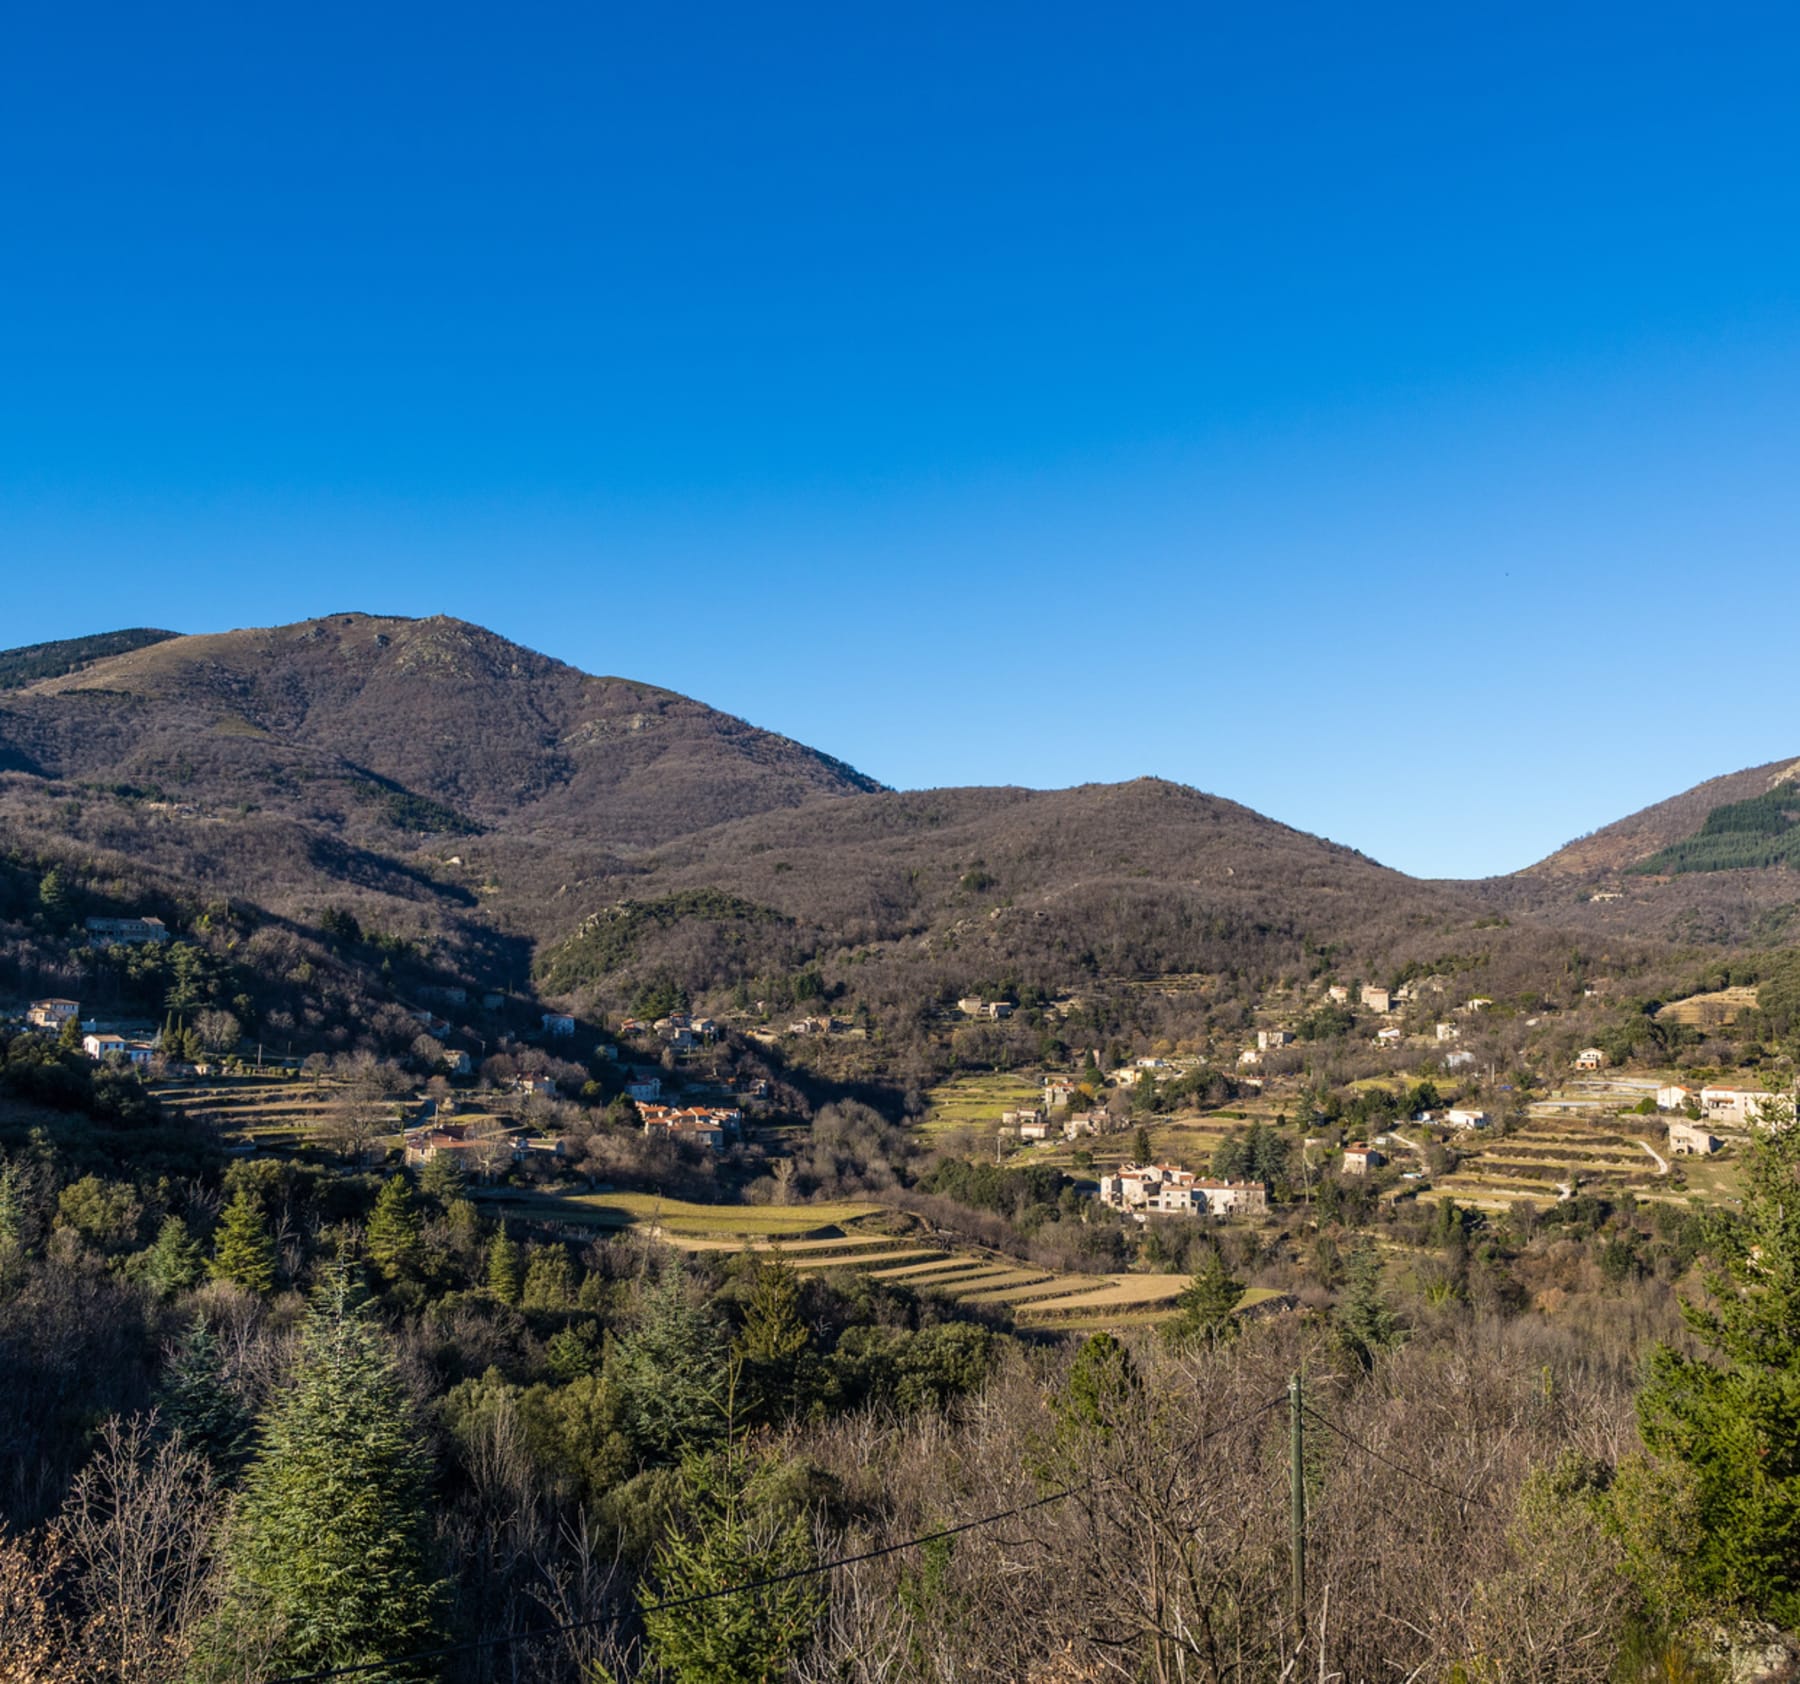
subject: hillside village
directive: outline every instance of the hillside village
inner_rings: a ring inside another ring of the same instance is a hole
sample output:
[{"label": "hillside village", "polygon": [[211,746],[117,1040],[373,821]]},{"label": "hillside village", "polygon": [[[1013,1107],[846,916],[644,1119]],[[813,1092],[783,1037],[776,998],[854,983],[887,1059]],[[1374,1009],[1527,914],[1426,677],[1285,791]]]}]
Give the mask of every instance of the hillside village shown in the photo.
[{"label": "hillside village", "polygon": [[[1255,1593],[1233,1636],[1280,1671],[1286,1495],[1265,1477],[1293,1429],[1261,1388],[1303,1372],[1319,1485],[1308,1545],[1367,1606],[1403,1610],[1473,1578],[1491,1611],[1407,1631],[1407,1666],[1438,1677],[1486,1645],[1511,1645],[1519,1528],[1540,1525],[1546,1478],[1581,1543],[1581,1569],[1530,1594],[1575,1630],[1600,1597],[1678,1641],[1655,1588],[1699,1573],[1672,1532],[1638,1559],[1613,1540],[1658,1532],[1631,1457],[1676,1455],[1637,1414],[1648,1350],[1692,1350],[1681,1308],[1744,1259],[1791,1137],[1800,960],[1782,945],[1680,943],[1579,922],[1647,904],[1604,886],[1525,905],[1518,885],[1431,887],[1173,786],[897,796],[775,743],[776,803],[684,840],[643,782],[633,843],[566,844],[546,792],[544,836],[511,833],[497,799],[450,831],[447,785],[376,807],[324,777],[278,785],[278,815],[229,808],[199,766],[182,803],[125,776],[0,774],[0,1362],[19,1382],[0,1394],[0,1561],[77,1653],[99,1567],[38,1568],[81,1515],[100,1422],[178,1416],[208,1449],[183,1475],[195,1515],[251,1478],[246,1423],[280,1415],[297,1340],[329,1337],[319,1304],[354,1299],[416,1404],[442,1491],[430,1545],[459,1598],[443,1628],[477,1632],[493,1607],[577,1609],[623,1655],[644,1629],[606,1586],[659,1583],[694,1470],[740,1454],[808,1497],[755,1495],[761,1525],[815,1525],[867,1568],[883,1609],[916,1594],[905,1552],[951,1515],[978,1523],[943,1568],[971,1601],[1028,1594],[1043,1681],[1117,1600],[1110,1590],[1068,1620],[1041,1588],[1128,1561],[1127,1585],[1164,1582],[1142,1548],[1147,1504]],[[1126,1494],[1031,1535],[1053,1571],[1020,1575],[980,1524],[1107,1468]],[[405,635],[438,660],[484,646],[452,628],[383,632],[351,619],[292,640],[310,663],[337,637],[378,672]],[[845,1656],[866,1651],[881,1617],[833,1589]],[[1432,1536],[1390,1538],[1372,1572],[1365,1539],[1424,1504]],[[186,683],[178,638],[116,657]],[[151,1623],[187,1655],[217,1640],[164,1608]],[[578,717],[589,693],[548,672],[541,704]],[[1240,1545],[1208,1520],[1222,1490],[1255,1533]],[[1599,1472],[1570,1473],[1571,1445],[1626,1445]],[[968,1621],[930,1615],[931,1641],[967,1655]],[[63,704],[48,691],[32,704],[46,759]],[[1370,1677],[1393,1656],[1387,1620],[1363,1652]],[[203,1570],[229,1556],[209,1518]],[[207,659],[262,662],[229,642]]]}]

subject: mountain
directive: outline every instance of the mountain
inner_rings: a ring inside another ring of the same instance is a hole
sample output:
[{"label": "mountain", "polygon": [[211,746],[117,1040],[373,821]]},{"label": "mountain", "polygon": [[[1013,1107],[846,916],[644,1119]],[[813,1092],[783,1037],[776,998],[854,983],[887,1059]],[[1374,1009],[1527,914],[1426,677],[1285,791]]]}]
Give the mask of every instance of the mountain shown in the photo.
[{"label": "mountain", "polygon": [[469,833],[498,826],[633,847],[769,808],[880,788],[873,780],[830,757],[665,690],[623,679],[592,676],[451,618],[411,620],[347,614],[282,627],[163,639],[44,677],[0,698],[0,769],[67,783],[102,785],[214,818],[230,812],[274,812],[363,834],[377,831]]},{"label": "mountain", "polygon": [[1710,779],[1574,841],[1527,870],[1530,875],[1569,877],[1621,871],[1653,872],[1670,874],[1787,864],[1784,847],[1772,845],[1794,825],[1786,811],[1800,808],[1800,760],[1781,761]]}]

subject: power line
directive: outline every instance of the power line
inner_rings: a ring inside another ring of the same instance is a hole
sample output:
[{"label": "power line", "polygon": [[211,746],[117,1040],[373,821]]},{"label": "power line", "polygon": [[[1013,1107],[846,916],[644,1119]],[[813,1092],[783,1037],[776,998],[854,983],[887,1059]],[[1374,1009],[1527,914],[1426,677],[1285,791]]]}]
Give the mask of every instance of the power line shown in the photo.
[{"label": "power line", "polygon": [[[1089,1481],[999,1512],[863,1552],[741,1584],[640,1606],[640,1614],[660,1613],[766,1589],[900,1553],[1024,1515],[1094,1489],[1098,1482]],[[272,1679],[268,1684],[314,1684],[511,1644],[565,1635],[609,1622],[616,1617],[610,1613],[564,1624],[476,1639],[388,1658]],[[1195,1448],[1261,1416],[1285,1401],[1285,1393],[1198,1436]]]},{"label": "power line", "polygon": [[1360,1451],[1421,1486],[1452,1498],[1461,1503],[1472,1503],[1496,1512],[1495,1505],[1470,1492],[1461,1492],[1428,1479],[1356,1438],[1309,1404],[1303,1404],[1304,1412],[1321,1425]]}]

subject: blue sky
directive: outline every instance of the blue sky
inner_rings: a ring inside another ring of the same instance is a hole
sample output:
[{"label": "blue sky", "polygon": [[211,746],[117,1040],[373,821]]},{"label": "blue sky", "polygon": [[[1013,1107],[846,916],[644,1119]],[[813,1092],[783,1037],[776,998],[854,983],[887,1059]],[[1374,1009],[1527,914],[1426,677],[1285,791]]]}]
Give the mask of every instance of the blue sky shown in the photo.
[{"label": "blue sky", "polygon": [[1787,660],[1800,574],[1800,19],[1779,6],[367,6],[131,8],[26,2],[9,10],[0,76],[0,644],[138,623],[201,631],[344,610],[458,614],[585,667],[666,684],[829,750],[894,784],[1058,784],[1156,774],[1195,783],[1424,875],[1499,872],[1705,776],[1800,752]]}]

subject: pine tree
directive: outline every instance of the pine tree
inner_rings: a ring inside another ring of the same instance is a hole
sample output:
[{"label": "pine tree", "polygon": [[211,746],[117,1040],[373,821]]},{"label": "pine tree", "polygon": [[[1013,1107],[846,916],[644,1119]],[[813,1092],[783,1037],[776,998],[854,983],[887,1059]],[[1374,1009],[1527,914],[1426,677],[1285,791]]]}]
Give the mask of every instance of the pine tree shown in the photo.
[{"label": "pine tree", "polygon": [[487,1286],[501,1302],[511,1305],[518,1304],[522,1288],[522,1265],[519,1246],[502,1231],[495,1235],[488,1249],[487,1264]]},{"label": "pine tree", "polygon": [[157,1410],[164,1427],[205,1456],[222,1478],[234,1473],[248,1452],[251,1418],[234,1389],[227,1382],[216,1336],[202,1316],[189,1327],[173,1351],[159,1389]]},{"label": "pine tree", "polygon": [[554,1377],[565,1382],[597,1373],[601,1367],[603,1351],[602,1340],[593,1322],[573,1322],[561,1329],[548,1340],[546,1347],[546,1365]]},{"label": "pine tree", "polygon": [[421,1225],[409,1182],[403,1173],[383,1180],[366,1229],[365,1244],[370,1262],[383,1279],[391,1283],[416,1272],[421,1258]]},{"label": "pine tree", "polygon": [[[439,1638],[439,1585],[431,1580],[426,1549],[429,1458],[409,1412],[407,1394],[366,1301],[341,1261],[328,1270],[310,1305],[294,1379],[261,1422],[258,1444],[224,1548],[227,1590],[213,1647],[221,1657],[257,1653],[259,1676],[363,1665],[430,1646]],[[428,1676],[420,1669],[389,1666],[360,1675],[381,1683]]]},{"label": "pine tree", "polygon": [[532,1248],[519,1299],[520,1306],[529,1310],[557,1310],[569,1308],[573,1297],[573,1277],[567,1252],[560,1242]]},{"label": "pine tree", "polygon": [[15,1162],[0,1163],[0,1282],[22,1262],[26,1254],[27,1222],[24,1174]]},{"label": "pine tree", "polygon": [[779,1256],[759,1263],[736,1352],[742,1362],[747,1392],[746,1401],[752,1413],[770,1418],[792,1407],[802,1359],[810,1342],[810,1331],[800,1313],[800,1280],[792,1265]]},{"label": "pine tree", "polygon": [[165,1219],[147,1256],[145,1279],[158,1295],[166,1298],[194,1287],[205,1275],[205,1262],[202,1249],[190,1234],[183,1218],[171,1213]]},{"label": "pine tree", "polygon": [[50,869],[39,882],[39,901],[45,913],[55,922],[65,920],[72,909],[74,898],[74,891],[67,874],[58,866]]},{"label": "pine tree", "polygon": [[1222,1342],[1234,1336],[1237,1329],[1233,1313],[1244,1292],[1243,1282],[1230,1276],[1218,1247],[1208,1245],[1200,1267],[1176,1300],[1177,1316],[1163,1326],[1163,1336],[1171,1343],[1182,1347],[1203,1342]]},{"label": "pine tree", "polygon": [[1638,1401],[1641,1438],[1664,1472],[1662,1484],[1683,1489],[1693,1509],[1690,1558],[1678,1564],[1683,1583],[1713,1608],[1800,1627],[1800,1131],[1790,1105],[1754,1133],[1742,1157],[1742,1217],[1714,1229],[1707,1303],[1681,1305],[1691,1331],[1715,1356],[1695,1358],[1663,1344],[1652,1355],[1649,1382]]},{"label": "pine tree", "polygon": [[276,1280],[276,1249],[259,1201],[248,1188],[240,1188],[224,1211],[215,1240],[214,1256],[208,1268],[215,1279],[227,1280],[259,1294],[271,1291]]},{"label": "pine tree", "polygon": [[83,1031],[78,1012],[71,1015],[63,1021],[58,1037],[58,1051],[67,1054],[78,1054],[83,1052]]},{"label": "pine tree", "polygon": [[714,1440],[724,1428],[727,1410],[726,1354],[722,1337],[708,1310],[689,1299],[679,1264],[665,1264],[647,1285],[636,1328],[617,1341],[608,1371],[621,1393],[627,1431],[641,1453],[652,1458],[670,1457],[689,1446]]},{"label": "pine tree", "polygon": [[1380,1258],[1373,1244],[1365,1238],[1351,1252],[1346,1265],[1346,1286],[1335,1311],[1336,1327],[1346,1347],[1365,1368],[1371,1365],[1375,1353],[1400,1341],[1400,1326],[1383,1292]]},{"label": "pine tree", "polygon": [[[785,1511],[771,1490],[770,1469],[751,1466],[743,1447],[733,1445],[717,1455],[684,1457],[679,1488],[683,1524],[669,1532],[652,1559],[661,1602],[672,1602],[811,1567],[816,1560],[806,1511]],[[657,1665],[677,1684],[781,1684],[825,1608],[824,1589],[817,1578],[806,1577],[739,1595],[644,1614],[649,1649]]]},{"label": "pine tree", "polygon": [[441,1209],[446,1209],[461,1197],[463,1182],[463,1170],[457,1154],[453,1152],[438,1152],[426,1161],[420,1172],[419,1185],[420,1194]]}]

